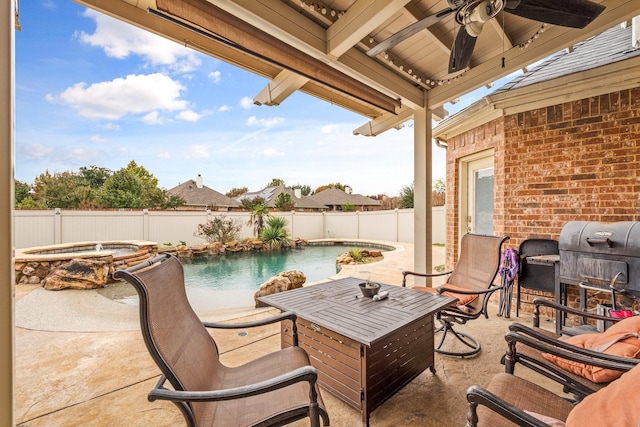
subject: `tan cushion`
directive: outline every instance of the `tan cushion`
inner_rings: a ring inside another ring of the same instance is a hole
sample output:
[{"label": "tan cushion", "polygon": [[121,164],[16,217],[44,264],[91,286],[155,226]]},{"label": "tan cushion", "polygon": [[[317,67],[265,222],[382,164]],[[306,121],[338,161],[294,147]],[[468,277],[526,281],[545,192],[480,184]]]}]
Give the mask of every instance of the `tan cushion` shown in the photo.
[{"label": "tan cushion", "polygon": [[[620,321],[601,333],[596,333],[577,335],[563,340],[566,342],[581,348],[591,349],[612,355],[630,358],[638,358],[640,355],[640,339],[636,336],[628,337],[629,334],[640,334],[640,316],[635,316]],[[611,370],[583,364],[568,360],[549,354],[545,353],[543,357],[564,369],[586,378],[595,383],[606,383],[618,378],[622,375],[622,371]]]},{"label": "tan cushion", "polygon": [[[455,305],[463,306],[468,304],[475,300],[478,296],[477,294],[460,294],[452,292],[443,292],[443,295],[459,299],[458,300]],[[425,287],[415,287],[412,289],[434,293],[438,293],[437,288]],[[441,286],[451,289],[458,289],[468,291],[468,289],[448,284],[446,284]]]},{"label": "tan cushion", "polygon": [[569,414],[566,421],[567,427],[602,426],[640,426],[640,394],[637,389],[640,382],[640,365],[638,365],[607,386],[583,399]]}]

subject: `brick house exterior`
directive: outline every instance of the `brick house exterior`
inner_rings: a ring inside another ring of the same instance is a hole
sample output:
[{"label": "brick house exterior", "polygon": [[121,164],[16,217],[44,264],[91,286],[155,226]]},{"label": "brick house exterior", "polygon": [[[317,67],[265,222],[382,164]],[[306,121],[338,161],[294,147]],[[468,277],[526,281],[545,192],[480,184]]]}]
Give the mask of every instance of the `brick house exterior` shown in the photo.
[{"label": "brick house exterior", "polygon": [[[494,234],[511,236],[504,246],[516,248],[526,238],[558,238],[564,224],[575,220],[608,222],[623,221],[640,221],[640,78],[640,49],[629,51],[630,29],[618,27],[577,45],[574,51],[549,60],[484,99],[444,121],[434,129],[434,137],[446,142],[447,176],[447,266],[453,266],[458,257],[458,243],[463,232],[460,203],[465,184],[460,178],[463,158],[488,150],[493,150],[494,183]],[[606,64],[587,60],[601,54],[602,48],[611,53]]]}]

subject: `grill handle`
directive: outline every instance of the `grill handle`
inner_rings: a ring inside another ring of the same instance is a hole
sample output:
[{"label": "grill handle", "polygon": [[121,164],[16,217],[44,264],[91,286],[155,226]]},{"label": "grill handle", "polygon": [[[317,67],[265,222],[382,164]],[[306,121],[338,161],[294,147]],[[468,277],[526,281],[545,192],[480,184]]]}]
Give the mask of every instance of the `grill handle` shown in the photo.
[{"label": "grill handle", "polygon": [[586,241],[589,246],[600,245],[606,244],[609,248],[613,247],[613,241],[608,238],[602,239],[593,239],[588,237],[587,236]]}]

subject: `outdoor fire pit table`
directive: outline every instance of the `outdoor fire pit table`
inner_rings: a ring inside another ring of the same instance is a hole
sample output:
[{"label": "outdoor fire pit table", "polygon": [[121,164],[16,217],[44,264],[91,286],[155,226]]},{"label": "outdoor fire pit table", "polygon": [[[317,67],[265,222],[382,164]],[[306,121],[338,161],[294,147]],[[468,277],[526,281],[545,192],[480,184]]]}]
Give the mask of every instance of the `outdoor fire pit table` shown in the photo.
[{"label": "outdoor fire pit table", "polygon": [[[388,291],[389,297],[378,301],[363,296],[358,286],[363,280],[350,277],[260,297],[261,301],[283,311],[296,312],[299,344],[309,355],[312,365],[318,369],[318,381],[323,388],[362,413],[362,425],[369,426],[369,414],[427,368],[434,372],[434,329],[433,314],[457,300],[449,297],[397,286],[381,284],[380,292]],[[283,348],[292,345],[291,322],[283,322],[281,336]]]}]

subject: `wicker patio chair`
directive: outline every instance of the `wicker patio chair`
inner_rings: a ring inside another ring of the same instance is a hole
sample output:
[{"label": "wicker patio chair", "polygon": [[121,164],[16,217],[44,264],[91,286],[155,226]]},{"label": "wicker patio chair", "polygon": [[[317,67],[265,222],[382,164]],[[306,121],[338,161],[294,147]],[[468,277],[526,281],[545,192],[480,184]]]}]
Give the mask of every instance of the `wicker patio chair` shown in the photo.
[{"label": "wicker patio chair", "polygon": [[[296,344],[295,314],[285,313],[266,319],[234,325],[201,322],[187,300],[182,265],[176,257],[164,254],[126,270],[115,271],[114,278],[126,280],[134,286],[140,298],[140,323],[145,343],[149,352],[162,373],[158,383],[148,396],[150,402],[159,399],[171,401],[179,407],[188,425],[194,427],[227,426],[262,426],[283,425],[309,416],[312,426],[320,426],[320,416],[324,425],[329,425],[329,420],[317,386],[317,371],[310,365],[308,354],[297,345],[265,355],[238,367],[227,367],[219,361],[218,347],[206,328],[248,328],[287,320],[291,321]],[[165,387],[167,379],[173,389]]]},{"label": "wicker patio chair", "polygon": [[[454,324],[464,324],[468,321],[482,317],[488,318],[487,306],[491,295],[503,287],[493,283],[501,264],[502,245],[510,237],[506,236],[491,236],[468,233],[464,235],[461,241],[460,255],[455,268],[451,271],[433,274],[429,274],[406,271],[402,271],[403,277],[402,286],[407,286],[407,276],[432,277],[449,275],[445,285],[434,288],[416,286],[414,289],[429,292],[435,292],[458,298],[456,305],[447,307],[435,314],[442,326],[436,330],[436,334],[441,334],[440,340],[434,351],[444,355],[463,357],[475,355],[481,350],[481,344],[477,339],[463,332],[454,330]],[[448,335],[452,335],[462,344],[461,349],[445,344]]]},{"label": "wicker patio chair", "polygon": [[[539,327],[539,307],[544,305],[570,313],[597,320],[616,322],[624,320],[590,313],[568,307],[543,299],[535,299],[534,304],[534,328],[518,323],[512,323],[506,336],[507,350],[503,359],[506,373],[514,374],[518,364],[537,372],[561,384],[565,392],[573,394],[573,399],[577,401],[603,388],[623,372],[631,369],[639,363],[640,340],[636,350],[634,338],[630,337],[632,345],[628,346],[623,342],[625,333],[639,333],[640,317],[628,321],[601,334],[600,332],[561,337],[550,331]],[[595,339],[612,344],[603,350],[586,348],[580,343]],[[621,343],[614,343],[617,337]]]},{"label": "wicker patio chair", "polygon": [[568,427],[601,426],[637,426],[640,419],[640,395],[637,391],[637,385],[640,381],[640,366],[636,366],[606,387],[588,396],[582,401],[575,405],[562,397],[534,383],[507,373],[501,373],[494,376],[487,387],[472,386],[466,391],[469,404],[466,427],[505,427],[524,426],[545,427],[562,425]]}]

